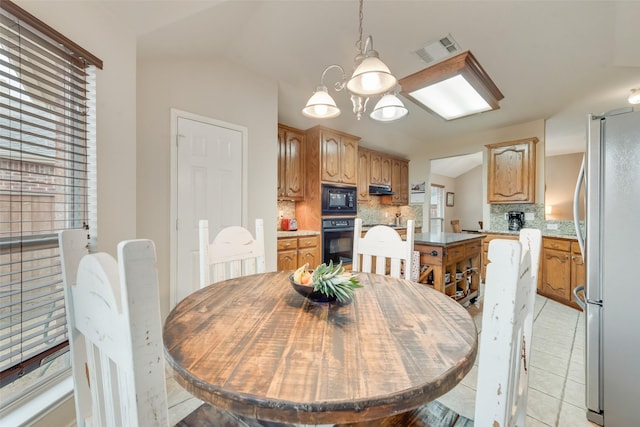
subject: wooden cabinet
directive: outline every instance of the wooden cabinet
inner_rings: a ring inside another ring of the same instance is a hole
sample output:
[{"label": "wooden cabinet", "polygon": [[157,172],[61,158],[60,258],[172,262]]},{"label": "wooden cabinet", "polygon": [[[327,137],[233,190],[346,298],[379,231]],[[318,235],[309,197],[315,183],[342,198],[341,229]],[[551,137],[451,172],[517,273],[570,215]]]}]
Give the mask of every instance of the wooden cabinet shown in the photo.
[{"label": "wooden cabinet", "polygon": [[536,172],[536,157],[535,148],[538,141],[537,137],[532,138],[487,145],[488,153],[487,202],[491,204],[526,203],[535,203]]},{"label": "wooden cabinet", "polygon": [[321,180],[327,182],[357,185],[357,140],[342,134],[324,129],[320,131],[321,153]]},{"label": "wooden cabinet", "polygon": [[420,253],[419,282],[431,285],[438,291],[444,293],[462,304],[469,302],[474,302],[478,295],[480,280],[479,272],[481,265],[482,237],[478,237],[452,244],[416,241],[414,249]]},{"label": "wooden cabinet", "polygon": [[576,308],[580,308],[575,299],[573,292],[576,287],[584,285],[586,286],[586,266],[583,259],[578,242],[573,240],[571,243],[571,275],[570,298],[570,305]]},{"label": "wooden cabinet", "polygon": [[381,196],[380,204],[391,205],[408,205],[409,199],[409,161],[404,159],[395,158],[391,158],[391,187],[394,193],[392,196]]},{"label": "wooden cabinet", "polygon": [[296,217],[299,229],[320,231],[322,227],[321,202],[321,191],[323,183],[341,184],[356,187],[358,183],[358,137],[346,133],[320,126],[316,126],[305,131],[305,199],[296,203]]},{"label": "wooden cabinet", "polygon": [[286,237],[279,238],[277,242],[277,267],[278,271],[285,270],[294,270],[308,262],[310,268],[314,268],[321,263],[321,254],[320,235],[312,235],[310,236]]},{"label": "wooden cabinet", "polygon": [[357,202],[368,202],[370,197],[369,195],[371,156],[372,152],[370,150],[359,148],[358,151],[358,169]]},{"label": "wooden cabinet", "polygon": [[541,261],[542,265],[542,280],[539,284],[538,291],[541,294],[556,300],[567,303],[571,298],[571,262],[570,241],[562,239],[546,238],[543,238],[543,244]]},{"label": "wooden cabinet", "polygon": [[481,276],[483,283],[486,277],[486,267],[489,262],[488,257],[488,252],[489,244],[492,240],[497,239],[518,240],[520,235],[514,234],[486,234],[482,244],[482,267]]},{"label": "wooden cabinet", "polygon": [[293,200],[304,200],[304,180],[305,176],[304,165],[304,145],[305,137],[304,132],[284,125],[278,125],[278,142],[279,146],[278,157],[278,199]]},{"label": "wooden cabinet", "polygon": [[370,154],[370,179],[369,181],[371,185],[391,186],[391,158],[381,152],[371,151]]}]

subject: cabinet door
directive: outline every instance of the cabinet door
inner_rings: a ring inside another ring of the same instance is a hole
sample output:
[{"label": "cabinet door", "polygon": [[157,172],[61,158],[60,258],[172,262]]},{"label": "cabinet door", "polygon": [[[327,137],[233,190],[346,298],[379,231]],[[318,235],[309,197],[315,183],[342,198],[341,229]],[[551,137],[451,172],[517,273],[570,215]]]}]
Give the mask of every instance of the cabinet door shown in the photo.
[{"label": "cabinet door", "polygon": [[515,141],[511,144],[488,145],[488,177],[487,181],[488,195],[488,203],[535,203],[535,144],[538,138],[533,138],[529,140]]},{"label": "cabinet door", "polygon": [[341,141],[341,136],[324,131],[320,134],[322,135],[321,144],[321,179],[328,182],[341,183],[340,167]]},{"label": "cabinet door", "polygon": [[279,251],[277,254],[277,267],[278,271],[287,270],[294,270],[298,268],[298,255],[297,257],[298,251],[296,250],[289,250],[285,251]]},{"label": "cabinet door", "polygon": [[543,248],[543,255],[541,260],[543,264],[542,269],[543,278],[541,286],[541,292],[562,302],[569,302],[571,289],[571,269],[570,256],[569,252],[555,249]]},{"label": "cabinet door", "polygon": [[301,266],[308,262],[310,268],[314,268],[321,263],[320,258],[320,247],[314,247],[312,248],[300,249],[298,252],[298,265]]},{"label": "cabinet door", "polygon": [[286,136],[286,162],[285,177],[286,187],[284,192],[286,197],[295,200],[302,200],[304,197],[304,145],[304,135],[296,132],[287,131]]},{"label": "cabinet door", "polygon": [[279,198],[284,196],[285,192],[286,185],[286,178],[285,174],[286,168],[286,132],[283,128],[278,128],[278,186],[277,195]]},{"label": "cabinet door", "polygon": [[357,141],[344,137],[341,139],[340,156],[339,160],[341,169],[341,183],[348,184],[357,185],[358,158],[357,145]]},{"label": "cabinet door", "polygon": [[398,192],[399,196],[398,200],[400,205],[408,205],[409,201],[409,161],[401,161],[399,166],[400,168],[400,181],[394,190]]},{"label": "cabinet door", "polygon": [[358,201],[361,202],[368,202],[369,200],[370,167],[371,162],[370,161],[371,153],[367,150],[359,149],[358,152]]},{"label": "cabinet door", "polygon": [[401,192],[400,190],[402,178],[402,173],[401,162],[397,159],[393,159],[391,162],[391,187],[395,194],[392,197],[392,203],[395,205],[401,205]]},{"label": "cabinet door", "polygon": [[577,242],[572,242],[571,247],[572,247],[571,264],[571,279],[570,300],[575,307],[579,307],[574,297],[573,292],[575,288],[582,285],[586,285],[586,267]]},{"label": "cabinet door", "polygon": [[381,177],[382,157],[381,153],[376,152],[371,150],[370,155],[369,182],[372,185],[382,185]]},{"label": "cabinet door", "polygon": [[382,156],[380,161],[381,165],[380,180],[379,185],[391,185],[392,179],[392,160],[388,157]]}]

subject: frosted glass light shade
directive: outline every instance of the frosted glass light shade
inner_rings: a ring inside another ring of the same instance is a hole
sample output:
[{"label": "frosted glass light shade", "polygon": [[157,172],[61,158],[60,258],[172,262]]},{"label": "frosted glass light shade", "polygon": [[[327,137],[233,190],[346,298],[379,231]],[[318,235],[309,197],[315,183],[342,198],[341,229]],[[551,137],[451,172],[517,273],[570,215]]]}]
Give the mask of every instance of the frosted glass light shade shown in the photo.
[{"label": "frosted glass light shade", "polygon": [[491,110],[492,108],[469,83],[461,74],[409,93],[414,98],[445,119],[450,120],[482,112]]},{"label": "frosted glass light shade", "polygon": [[431,113],[445,120],[452,120],[482,112],[499,109],[499,102],[504,96],[475,58],[470,51],[465,51],[403,78],[399,82],[404,96]]},{"label": "frosted glass light shade", "polygon": [[351,78],[347,83],[347,89],[352,93],[363,96],[379,95],[388,91],[397,85],[397,81],[396,77],[392,75],[388,67],[376,56],[370,56],[364,58],[355,70]]},{"label": "frosted glass light shade", "polygon": [[303,116],[314,118],[333,118],[340,115],[340,110],[333,99],[328,93],[326,86],[318,86],[306,105],[302,110]]},{"label": "frosted glass light shade", "polygon": [[633,89],[631,92],[630,96],[628,98],[628,102],[631,104],[640,104],[640,89]]},{"label": "frosted glass light shade", "polygon": [[403,104],[401,100],[396,96],[392,94],[387,94],[380,99],[370,115],[371,118],[378,121],[387,122],[397,120],[408,114],[408,109]]}]

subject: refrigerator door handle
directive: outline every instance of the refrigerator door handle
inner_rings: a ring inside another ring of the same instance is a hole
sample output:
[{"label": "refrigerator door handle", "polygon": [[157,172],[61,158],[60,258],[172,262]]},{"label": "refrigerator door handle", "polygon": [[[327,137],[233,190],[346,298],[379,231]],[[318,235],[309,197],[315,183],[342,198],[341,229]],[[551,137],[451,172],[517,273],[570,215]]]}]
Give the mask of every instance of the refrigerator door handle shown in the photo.
[{"label": "refrigerator door handle", "polygon": [[[585,172],[584,168],[585,164],[585,156],[583,156],[580,169],[577,180],[574,194],[573,207],[574,227],[575,225],[576,234],[582,257],[585,258],[585,240],[579,223],[579,219],[580,199],[579,197],[581,188],[585,182]],[[585,193],[586,191],[586,185],[585,187]]]},{"label": "refrigerator door handle", "polygon": [[[585,310],[586,306],[586,299],[584,295],[584,291],[585,287],[584,285],[581,285],[574,288],[573,293],[575,301],[580,307],[583,311]],[[582,292],[582,296],[578,295]]]}]

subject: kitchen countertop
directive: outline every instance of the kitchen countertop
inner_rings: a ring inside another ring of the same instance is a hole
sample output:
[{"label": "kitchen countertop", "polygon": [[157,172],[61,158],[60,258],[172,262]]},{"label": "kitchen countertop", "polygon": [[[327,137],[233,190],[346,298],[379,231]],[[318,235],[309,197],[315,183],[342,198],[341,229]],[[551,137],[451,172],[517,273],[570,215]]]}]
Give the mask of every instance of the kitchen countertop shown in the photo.
[{"label": "kitchen countertop", "polygon": [[484,238],[485,234],[471,233],[416,233],[414,239],[414,244],[420,244],[442,246],[446,246],[470,240]]},{"label": "kitchen countertop", "polygon": [[318,231],[307,230],[287,231],[279,231],[281,230],[277,231],[277,238],[294,237],[300,237],[316,235],[322,234]]},{"label": "kitchen countertop", "polygon": [[[542,236],[545,237],[559,238],[563,239],[576,240],[577,236],[574,234],[569,234],[560,232],[556,230],[550,230],[542,230]],[[519,231],[499,230],[483,230],[478,232],[490,234],[515,235],[519,235]]]}]

